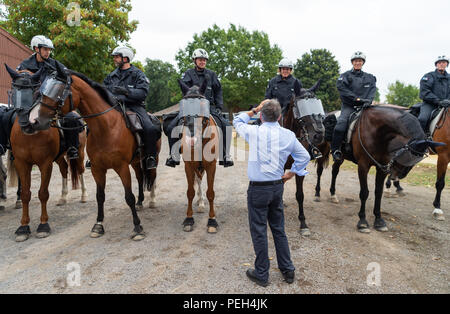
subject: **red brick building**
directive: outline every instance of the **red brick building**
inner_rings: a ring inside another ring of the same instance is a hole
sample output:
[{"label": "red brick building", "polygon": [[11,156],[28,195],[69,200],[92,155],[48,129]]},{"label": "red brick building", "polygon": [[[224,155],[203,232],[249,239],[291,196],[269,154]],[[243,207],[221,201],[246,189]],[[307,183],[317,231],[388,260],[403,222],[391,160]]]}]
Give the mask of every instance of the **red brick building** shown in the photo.
[{"label": "red brick building", "polygon": [[8,64],[11,68],[15,69],[23,60],[27,58],[32,54],[32,50],[31,50],[21,42],[6,31],[0,27],[0,103],[4,104],[8,104],[8,96],[7,91],[11,89],[11,79],[4,66],[4,63]]}]

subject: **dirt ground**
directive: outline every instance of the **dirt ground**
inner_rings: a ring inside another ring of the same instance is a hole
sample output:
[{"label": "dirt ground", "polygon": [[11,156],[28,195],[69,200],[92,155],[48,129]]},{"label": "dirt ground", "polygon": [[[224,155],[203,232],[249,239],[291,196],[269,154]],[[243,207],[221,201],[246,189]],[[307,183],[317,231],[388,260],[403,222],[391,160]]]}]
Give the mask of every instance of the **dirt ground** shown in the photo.
[{"label": "dirt ground", "polygon": [[[70,191],[68,206],[56,207],[61,189],[61,180],[58,169],[54,168],[49,205],[51,237],[38,240],[35,235],[39,223],[40,205],[37,195],[39,187],[39,172],[34,170],[32,176],[31,228],[33,233],[28,241],[21,243],[14,242],[14,233],[20,224],[21,210],[15,209],[15,190],[9,187],[6,209],[0,212],[0,293],[249,293],[300,294],[323,293],[450,293],[450,214],[450,190],[445,188],[442,202],[447,221],[436,222],[432,217],[435,189],[405,185],[406,197],[382,200],[383,214],[390,230],[386,234],[373,231],[369,234],[359,234],[356,229],[359,206],[359,185],[357,175],[354,171],[342,171],[339,177],[337,190],[341,203],[336,205],[329,202],[330,169],[324,172],[321,203],[314,202],[315,167],[311,164],[308,168],[311,173],[305,180],[305,212],[312,234],[308,239],[299,235],[298,209],[295,198],[295,181],[286,184],[285,201],[286,230],[297,275],[294,285],[285,284],[277,268],[275,251],[270,233],[269,250],[271,261],[270,285],[266,288],[257,286],[246,278],[245,271],[255,262],[248,225],[246,195],[248,184],[245,161],[237,161],[234,168],[217,167],[216,180],[216,206],[219,232],[213,235],[207,234],[208,213],[195,214],[195,227],[193,232],[185,233],[182,227],[187,205],[186,192],[187,188],[183,165],[174,169],[163,166],[167,155],[167,146],[165,141],[158,171],[156,209],[146,208],[139,213],[147,238],[139,243],[129,240],[133,228],[130,210],[125,203],[123,189],[118,177],[112,170],[108,174],[105,209],[105,236],[92,240],[89,235],[96,218],[95,183],[88,169],[85,176],[89,191],[89,203],[80,204],[81,191]],[[371,224],[375,221],[372,213],[373,203],[374,178],[370,177],[371,195],[368,202],[368,219]],[[368,278],[379,278],[378,286],[368,285]],[[379,266],[379,276],[374,277],[373,265]],[[73,278],[80,278],[79,286],[72,286]],[[80,268],[70,268],[73,262]]]}]

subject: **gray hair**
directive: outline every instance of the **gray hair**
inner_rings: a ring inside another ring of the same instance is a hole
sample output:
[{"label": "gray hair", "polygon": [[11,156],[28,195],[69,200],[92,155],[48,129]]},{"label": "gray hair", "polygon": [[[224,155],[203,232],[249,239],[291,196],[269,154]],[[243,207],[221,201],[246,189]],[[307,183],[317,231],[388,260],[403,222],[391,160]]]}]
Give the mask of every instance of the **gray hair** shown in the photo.
[{"label": "gray hair", "polygon": [[277,99],[272,99],[264,105],[261,111],[262,119],[266,122],[277,122],[281,114],[281,108],[280,104]]}]

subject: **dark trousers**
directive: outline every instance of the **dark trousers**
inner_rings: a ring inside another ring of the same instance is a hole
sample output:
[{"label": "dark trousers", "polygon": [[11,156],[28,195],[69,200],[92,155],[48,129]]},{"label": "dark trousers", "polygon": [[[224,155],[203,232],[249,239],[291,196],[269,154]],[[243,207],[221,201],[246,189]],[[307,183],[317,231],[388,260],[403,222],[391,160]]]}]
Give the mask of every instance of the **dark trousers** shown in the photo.
[{"label": "dark trousers", "polygon": [[[232,134],[227,134],[227,126],[230,126],[229,122],[221,115],[216,114],[215,112],[211,112],[211,114],[214,118],[222,132],[222,142],[223,152],[219,155],[220,161],[226,155],[228,155],[231,144]],[[180,116],[176,116],[164,129],[164,134],[168,137],[169,147],[169,151],[177,161],[180,159],[179,155],[179,151],[172,152],[172,148],[175,143],[179,140],[178,133],[172,137],[172,133],[173,129],[177,126],[181,118]]]},{"label": "dark trousers", "polygon": [[144,107],[137,105],[126,105],[127,109],[131,111],[136,113],[140,119],[142,124],[143,130],[142,134],[144,143],[144,150],[145,156],[151,156],[156,158],[157,152],[157,148],[156,146],[157,142],[161,137],[161,130],[154,125]]},{"label": "dark trousers", "polygon": [[436,108],[437,110],[437,106],[435,105],[424,102],[420,108],[420,114],[418,118],[421,125],[426,134],[430,133],[429,132],[428,128],[427,130],[428,123],[431,117],[432,113]]},{"label": "dark trousers", "polygon": [[268,222],[273,235],[276,251],[278,266],[281,272],[294,271],[295,268],[291,260],[289,247],[284,225],[284,217],[283,200],[284,184],[267,186],[249,186],[247,194],[249,223],[252,240],[256,256],[255,265],[255,274],[260,280],[267,281],[269,276],[270,263],[268,253],[267,222]]},{"label": "dark trousers", "polygon": [[347,104],[343,104],[341,109],[341,113],[334,130],[331,146],[331,148],[333,152],[340,149],[341,145],[345,138],[347,129],[348,127],[349,119],[353,112],[355,112],[354,106],[352,105]]}]

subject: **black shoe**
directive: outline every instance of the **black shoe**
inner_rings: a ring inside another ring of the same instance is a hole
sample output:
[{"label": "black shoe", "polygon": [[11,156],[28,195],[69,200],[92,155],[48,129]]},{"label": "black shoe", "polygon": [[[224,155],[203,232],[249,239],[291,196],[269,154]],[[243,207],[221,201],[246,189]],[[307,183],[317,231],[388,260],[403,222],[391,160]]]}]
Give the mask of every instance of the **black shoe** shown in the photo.
[{"label": "black shoe", "polygon": [[343,155],[341,151],[339,150],[335,150],[337,151],[334,151],[332,155],[333,157],[333,159],[335,162],[342,161]]},{"label": "black shoe", "polygon": [[285,271],[287,272],[283,272],[282,274],[284,278],[284,279],[288,284],[292,284],[294,282],[295,276],[295,272],[293,271]]},{"label": "black shoe", "polygon": [[73,146],[71,146],[67,151],[67,155],[68,159],[72,160],[73,159],[77,159],[79,158],[78,149]]},{"label": "black shoe", "polygon": [[91,164],[90,160],[87,160],[85,166],[85,168],[91,168]]},{"label": "black shoe", "polygon": [[155,157],[150,156],[146,158],[145,162],[146,168],[147,170],[156,169],[157,167],[157,159],[156,161]]},{"label": "black shoe", "polygon": [[250,270],[247,270],[246,274],[249,279],[259,285],[263,287],[267,287],[269,283],[266,281],[261,280],[255,276],[254,272],[256,271],[252,269],[248,269]]},{"label": "black shoe", "polygon": [[171,157],[169,157],[166,162],[166,166],[168,166],[174,168],[178,165],[180,165],[180,162],[175,160]]},{"label": "black shoe", "polygon": [[219,161],[219,165],[224,166],[225,168],[234,166],[234,164],[233,160],[230,159],[232,158],[225,157],[223,161]]}]

